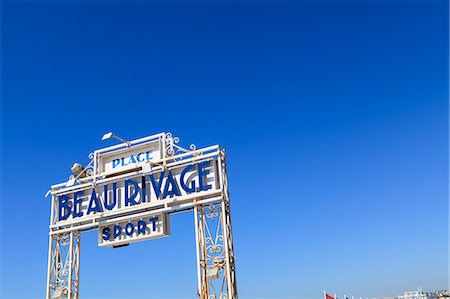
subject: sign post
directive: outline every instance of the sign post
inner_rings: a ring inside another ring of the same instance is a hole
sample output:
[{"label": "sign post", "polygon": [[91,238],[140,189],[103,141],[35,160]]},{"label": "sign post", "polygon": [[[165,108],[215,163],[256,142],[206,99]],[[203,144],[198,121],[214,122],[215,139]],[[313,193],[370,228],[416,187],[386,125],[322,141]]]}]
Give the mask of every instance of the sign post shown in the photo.
[{"label": "sign post", "polygon": [[234,257],[231,227],[229,194],[226,168],[225,151],[217,145],[198,149],[192,144],[188,150],[178,145],[179,139],[168,132],[154,135],[98,150],[89,155],[91,162],[76,177],[71,176],[67,182],[51,186],[52,195],[48,265],[47,290],[46,299],[65,298],[79,298],[80,262],[80,236],[83,231],[98,230],[98,245],[117,247],[140,241],[170,236],[170,215],[175,212],[194,211],[196,249],[197,255],[198,295],[200,299],[213,298],[237,298]]}]

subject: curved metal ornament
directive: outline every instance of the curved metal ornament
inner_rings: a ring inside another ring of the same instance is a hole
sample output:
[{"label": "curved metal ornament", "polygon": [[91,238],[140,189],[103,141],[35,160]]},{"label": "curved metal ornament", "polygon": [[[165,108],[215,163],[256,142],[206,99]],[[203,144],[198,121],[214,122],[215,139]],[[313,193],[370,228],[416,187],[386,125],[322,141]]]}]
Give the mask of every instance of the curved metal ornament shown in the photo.
[{"label": "curved metal ornament", "polygon": [[189,147],[189,149],[184,148],[178,145],[180,141],[179,137],[173,137],[172,133],[168,132],[170,133],[166,133],[165,138],[165,152],[167,157],[172,157],[176,158],[174,160],[179,160],[183,159],[174,157],[180,154],[192,152],[192,156],[197,156],[203,154],[200,152],[195,152],[197,149],[196,145],[192,144]]}]

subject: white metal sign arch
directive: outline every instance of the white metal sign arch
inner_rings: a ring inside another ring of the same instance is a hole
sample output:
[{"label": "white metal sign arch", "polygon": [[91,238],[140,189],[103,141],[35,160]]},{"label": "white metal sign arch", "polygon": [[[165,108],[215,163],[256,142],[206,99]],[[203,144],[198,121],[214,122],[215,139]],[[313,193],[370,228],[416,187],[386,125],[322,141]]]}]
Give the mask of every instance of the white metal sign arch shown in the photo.
[{"label": "white metal sign arch", "polygon": [[[72,168],[74,174],[67,182],[51,186],[50,192],[52,196],[49,247],[48,256],[47,299],[66,298],[79,298],[80,272],[80,240],[82,231],[98,230],[98,246],[124,246],[134,242],[168,236],[170,232],[170,213],[194,210],[198,287],[198,298],[237,298],[234,257],[225,151],[217,145],[198,149],[192,144],[188,150],[179,146],[179,139],[170,133],[161,133],[129,142],[121,139],[124,143],[95,151],[89,155],[91,162],[85,167],[75,163]],[[106,138],[112,137],[113,133],[107,133]]]}]

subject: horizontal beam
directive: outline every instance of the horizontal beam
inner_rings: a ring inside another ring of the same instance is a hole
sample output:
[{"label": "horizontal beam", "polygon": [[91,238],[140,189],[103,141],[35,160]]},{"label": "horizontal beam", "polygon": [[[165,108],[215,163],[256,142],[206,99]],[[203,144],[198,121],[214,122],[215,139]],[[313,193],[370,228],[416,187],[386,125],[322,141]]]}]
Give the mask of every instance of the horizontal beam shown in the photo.
[{"label": "horizontal beam", "polygon": [[108,178],[102,178],[105,176],[115,174],[113,173],[104,173],[90,177],[79,179],[80,182],[87,181],[93,179],[93,182],[87,182],[77,185],[65,188],[66,182],[50,186],[52,190],[51,193],[53,195],[57,195],[74,192],[80,190],[89,188],[95,185],[96,186],[101,185],[120,179],[124,179],[145,174],[150,174],[159,171],[161,171],[165,168],[159,164],[164,164],[166,169],[171,169],[180,166],[204,160],[213,158],[219,156],[220,152],[216,151],[209,153],[200,155],[195,155],[191,158],[179,161],[170,162],[165,164],[163,163],[171,160],[178,159],[182,158],[186,156],[193,155],[192,153],[208,151],[210,149],[214,149],[218,150],[219,146],[211,146],[211,147],[191,152],[170,157],[153,162],[151,164],[156,164],[151,172],[146,172],[140,167],[136,167],[136,171],[125,174],[112,177]]},{"label": "horizontal beam", "polygon": [[115,223],[120,221],[124,221],[140,217],[145,217],[150,216],[156,214],[167,213],[182,212],[187,211],[195,207],[195,206],[209,204],[215,202],[220,202],[224,200],[222,196],[218,196],[220,197],[215,197],[201,200],[183,203],[175,206],[169,206],[147,211],[138,213],[131,214],[118,218],[110,219],[106,220],[102,219],[92,219],[93,222],[79,225],[74,225],[68,228],[56,229],[51,228],[49,234],[53,235],[83,230],[90,230],[97,229],[99,225]]},{"label": "horizontal beam", "polygon": [[[138,139],[130,141],[130,145],[135,145],[140,144],[146,142],[157,140],[162,140],[166,134],[167,133],[162,132],[162,133],[155,134],[153,135]],[[101,154],[106,152],[110,152],[115,150],[123,148],[128,148],[122,143],[120,144],[104,148],[94,151],[94,154]]]},{"label": "horizontal beam", "polygon": [[198,198],[206,199],[213,197],[222,197],[223,195],[222,190],[212,190],[208,191],[203,191],[196,193],[179,197],[168,198],[154,202],[144,203],[128,207],[122,208],[119,210],[109,212],[105,212],[94,214],[91,216],[85,216],[79,219],[75,219],[61,223],[56,223],[48,227],[53,228],[68,226],[92,220],[100,219],[102,220],[107,219],[111,217],[115,217],[120,216],[123,214],[138,212],[147,209],[154,209],[158,207],[165,206],[175,206],[187,202],[194,201]]}]

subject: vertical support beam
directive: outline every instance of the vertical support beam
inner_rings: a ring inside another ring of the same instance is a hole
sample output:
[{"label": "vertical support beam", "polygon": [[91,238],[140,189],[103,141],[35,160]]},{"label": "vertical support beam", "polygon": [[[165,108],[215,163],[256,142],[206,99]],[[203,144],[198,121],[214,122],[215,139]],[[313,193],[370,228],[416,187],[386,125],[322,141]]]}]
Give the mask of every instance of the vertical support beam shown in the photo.
[{"label": "vertical support beam", "polygon": [[[74,250],[72,250],[72,249],[74,245],[74,237],[72,233],[70,234],[69,235],[69,244],[68,257],[68,261],[70,266],[69,273],[69,278],[68,276],[69,281],[69,285],[71,285],[73,271],[71,271],[73,264],[73,256]],[[72,287],[69,287],[68,290],[68,298],[72,298]]]},{"label": "vertical support beam", "polygon": [[67,233],[50,235],[49,248],[49,254],[46,299],[61,299],[65,298],[72,299],[79,299],[79,270],[80,248],[80,232],[78,231]]},{"label": "vertical support beam", "polygon": [[199,205],[194,208],[194,214],[196,238],[197,259],[198,281],[198,294],[200,299],[238,299],[236,286],[235,265],[232,234],[228,185],[225,161],[225,153],[222,149],[220,153],[220,160],[218,165],[220,176],[219,183],[223,193],[222,200],[206,205]]},{"label": "vertical support beam", "polygon": [[78,299],[79,297],[79,285],[80,279],[79,281],[80,261],[80,240],[81,242],[80,234],[82,234],[78,231],[72,232],[74,243],[72,247],[72,267],[71,282],[70,284],[72,297],[68,297],[71,298]]},{"label": "vertical support beam", "polygon": [[237,298],[234,261],[234,254],[232,244],[230,219],[229,214],[229,206],[224,200],[207,205],[199,205],[194,210],[195,215],[197,260],[198,286],[198,295],[200,299],[233,299]]},{"label": "vertical support beam", "polygon": [[236,278],[235,269],[235,260],[233,244],[232,233],[231,219],[230,212],[230,207],[229,202],[223,200],[222,205],[222,214],[224,226],[223,230],[224,234],[225,253],[228,271],[227,272],[228,294],[228,298],[237,298]]},{"label": "vertical support beam", "polygon": [[220,182],[224,200],[223,199],[222,206],[222,214],[224,226],[224,234],[225,240],[224,240],[226,256],[227,265],[227,269],[230,269],[227,273],[228,289],[228,294],[229,298],[237,298],[236,276],[235,265],[234,246],[233,248],[232,228],[230,210],[230,196],[228,186],[228,176],[226,166],[226,153],[224,149],[221,149],[219,156],[219,169],[221,181]]},{"label": "vertical support beam", "polygon": [[194,209],[194,219],[196,247],[196,251],[197,271],[197,293],[199,297],[200,298],[201,298],[202,290],[203,289],[202,278],[203,276],[201,272],[204,269],[201,267],[200,260],[201,262],[200,258],[201,254],[200,251],[203,247],[201,243],[200,236],[201,232],[199,232],[201,229],[201,224],[199,221],[199,212],[197,206],[195,206]]}]

